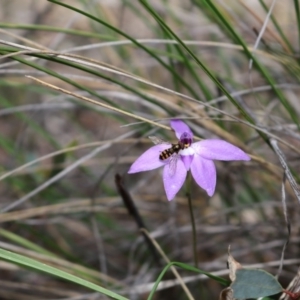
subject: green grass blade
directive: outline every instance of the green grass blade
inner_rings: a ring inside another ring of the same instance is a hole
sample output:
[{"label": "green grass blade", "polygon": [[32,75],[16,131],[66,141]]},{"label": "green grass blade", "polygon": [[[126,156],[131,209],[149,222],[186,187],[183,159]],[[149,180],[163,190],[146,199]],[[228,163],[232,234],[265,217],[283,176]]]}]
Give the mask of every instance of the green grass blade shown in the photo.
[{"label": "green grass blade", "polygon": [[171,266],[176,266],[189,271],[201,274],[203,274],[225,286],[227,286],[231,283],[229,281],[221,277],[216,276],[211,274],[211,273],[201,270],[191,266],[184,263],[174,262],[169,262],[164,268],[157,279],[153,287],[151,292],[148,297],[147,300],[149,300],[153,299],[154,294],[158,286],[166,272],[168,271]]},{"label": "green grass blade", "polygon": [[[88,68],[72,62],[52,56],[42,55],[36,54],[32,54],[32,56],[41,58],[69,66],[86,72],[97,76],[118,85],[140,97],[145,99],[155,104],[159,105],[156,100],[141,92],[137,89],[131,86],[113,78],[105,75],[90,68]],[[32,67],[36,69],[58,78],[76,87],[77,88],[85,91],[101,100],[102,100],[109,104],[119,108],[121,107],[112,102],[106,97],[102,96],[90,89],[62,75],[61,75],[54,71],[22,58],[15,56],[12,58],[24,64]],[[168,110],[165,108],[166,112]],[[1,54],[1,47],[0,52]]]},{"label": "green grass blade", "polygon": [[0,23],[0,28],[17,29],[34,30],[50,32],[66,33],[67,34],[80,36],[92,38],[96,38],[102,40],[111,41],[115,40],[115,38],[109,35],[105,35],[92,32],[89,32],[77,30],[67,29],[51,26],[36,24],[37,25],[27,24],[18,24],[4,23]]},{"label": "green grass blade", "polygon": [[231,97],[231,96],[220,82],[212,73],[204,63],[199,60],[196,56],[169,27],[163,21],[159,16],[145,0],[139,0],[140,2],[156,20],[158,22],[175,38],[178,42],[190,55],[195,61],[202,69],[207,75],[222,91],[230,100],[237,108],[249,122],[254,123],[254,121],[252,118],[235,99]]},{"label": "green grass blade", "polygon": [[[167,52],[168,52],[172,53],[171,49],[173,49],[177,52],[179,57],[181,58],[180,61],[182,61],[184,67],[187,69],[191,76],[196,82],[202,91],[205,97],[206,102],[207,101],[211,99],[212,99],[212,95],[207,87],[202,81],[198,75],[198,74],[195,68],[192,64],[192,61],[190,61],[190,57],[187,56],[185,52],[181,49],[180,44],[170,45],[167,44]],[[158,22],[158,23],[163,31],[164,35],[164,38],[169,39],[173,39],[173,37],[168,30],[166,30],[165,26],[161,26],[160,22]],[[178,81],[175,77],[174,80]],[[162,22],[164,21],[161,18]],[[183,43],[182,40],[181,43]]]},{"label": "green grass blade", "polygon": [[13,242],[22,246],[26,248],[48,256],[55,257],[55,255],[34,243],[33,243],[22,237],[4,229],[0,229],[0,235]]},{"label": "green grass blade", "polygon": [[299,4],[298,0],[294,0],[295,11],[297,20],[298,30],[298,46],[299,44],[298,52],[300,49],[300,13]]},{"label": "green grass blade", "polygon": [[187,82],[183,80],[182,76],[181,76],[159,57],[152,51],[148,48],[129,35],[115,27],[94,16],[74,7],[58,1],[54,0],[48,0],[48,1],[58,5],[60,5],[69,9],[77,12],[105,26],[120,35],[128,39],[129,40],[138,47],[143,50],[156,60],[159,63],[174,76],[175,76],[182,85],[197,99],[199,98],[196,92]]},{"label": "green grass blade", "polygon": [[[223,26],[229,31],[234,40],[242,46],[246,55],[247,55],[248,59],[252,59],[254,64],[270,85],[271,85],[274,92],[282,104],[288,112],[292,119],[299,129],[300,129],[299,119],[296,112],[293,108],[285,98],[281,90],[276,87],[275,82],[267,70],[256,58],[251,52],[244,41],[239,35],[230,23],[218,9],[214,3],[210,0],[206,0],[206,2],[210,8],[215,14],[222,22]],[[227,92],[227,91],[224,92],[224,88],[220,86],[221,89],[231,101],[233,100]],[[253,122],[251,116],[247,116],[249,117],[248,121]],[[244,115],[248,113],[243,112]],[[232,103],[235,104],[235,101]],[[197,0],[198,4],[199,0]]]},{"label": "green grass blade", "polygon": [[85,280],[73,275],[67,273],[58,269],[39,262],[30,258],[2,249],[0,249],[0,257],[5,260],[27,267],[55,276],[88,288],[89,289],[99,292],[114,299],[121,300],[128,300],[128,299],[109,290],[101,287],[100,286]]}]

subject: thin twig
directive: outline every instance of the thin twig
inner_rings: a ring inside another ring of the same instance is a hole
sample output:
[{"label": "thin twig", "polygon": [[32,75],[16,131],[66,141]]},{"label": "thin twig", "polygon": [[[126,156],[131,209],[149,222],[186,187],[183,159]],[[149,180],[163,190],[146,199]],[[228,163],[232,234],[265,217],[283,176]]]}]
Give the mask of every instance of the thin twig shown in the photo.
[{"label": "thin twig", "polygon": [[291,230],[291,225],[287,211],[286,194],[285,189],[286,175],[284,172],[282,183],[282,201],[283,211],[287,228],[288,234],[282,250],[281,257],[281,263],[279,266],[276,276],[278,279],[282,271],[285,252],[290,240]]},{"label": "thin twig", "polygon": [[94,100],[91,99],[77,94],[64,89],[51,84],[45,82],[41,80],[31,76],[25,76],[37,82],[42,85],[50,88],[63,93],[67,94],[84,101],[106,108],[119,113],[142,121],[162,128],[167,130],[171,130],[170,126],[166,126],[142,117],[128,112],[114,107],[110,105]]},{"label": "thin twig", "polygon": [[284,155],[280,149],[276,140],[272,139],[271,138],[270,142],[275,152],[276,153],[283,168],[287,178],[300,205],[300,191],[298,186],[289,168]]},{"label": "thin twig", "polygon": [[[146,226],[140,214],[138,209],[135,204],[129,192],[125,187],[123,183],[122,177],[118,174],[116,174],[115,177],[115,183],[118,191],[129,214],[132,216],[140,230],[143,229],[147,230]],[[152,242],[146,234],[142,231],[143,236],[150,252],[154,258],[154,262],[158,265],[160,265],[160,260],[157,252]]]}]

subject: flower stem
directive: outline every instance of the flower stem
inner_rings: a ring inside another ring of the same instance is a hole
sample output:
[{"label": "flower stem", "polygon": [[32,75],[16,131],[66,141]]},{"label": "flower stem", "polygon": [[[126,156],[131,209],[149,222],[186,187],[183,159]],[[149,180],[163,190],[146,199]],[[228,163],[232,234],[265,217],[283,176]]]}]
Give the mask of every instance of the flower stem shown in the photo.
[{"label": "flower stem", "polygon": [[191,197],[191,178],[190,171],[187,176],[186,185],[186,194],[188,201],[190,214],[192,227],[193,248],[193,250],[195,267],[198,268],[198,264],[197,247],[197,241],[196,228],[195,221],[194,217],[192,204]]}]

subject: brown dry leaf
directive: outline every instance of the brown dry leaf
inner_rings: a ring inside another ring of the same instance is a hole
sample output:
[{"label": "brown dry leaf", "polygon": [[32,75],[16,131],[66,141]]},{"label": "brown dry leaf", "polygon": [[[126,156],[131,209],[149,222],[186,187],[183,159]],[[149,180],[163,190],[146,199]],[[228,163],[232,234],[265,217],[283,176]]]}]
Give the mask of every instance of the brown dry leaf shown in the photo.
[{"label": "brown dry leaf", "polygon": [[235,281],[236,277],[236,272],[238,269],[242,269],[242,265],[234,259],[232,255],[230,253],[230,245],[228,248],[228,257],[227,261],[229,270],[229,275],[230,279],[232,282]]},{"label": "brown dry leaf", "polygon": [[223,289],[220,294],[219,299],[220,300],[234,300],[233,295],[233,291],[230,287],[226,287],[228,288]]},{"label": "brown dry leaf", "polygon": [[[230,245],[228,248],[228,257],[227,261],[229,270],[229,276],[232,282],[236,279],[236,272],[237,270],[242,268],[242,265],[234,259],[232,255],[230,253]],[[233,291],[230,287],[226,287],[228,288],[223,289],[220,294],[219,296],[219,300],[234,300],[233,295]]]}]

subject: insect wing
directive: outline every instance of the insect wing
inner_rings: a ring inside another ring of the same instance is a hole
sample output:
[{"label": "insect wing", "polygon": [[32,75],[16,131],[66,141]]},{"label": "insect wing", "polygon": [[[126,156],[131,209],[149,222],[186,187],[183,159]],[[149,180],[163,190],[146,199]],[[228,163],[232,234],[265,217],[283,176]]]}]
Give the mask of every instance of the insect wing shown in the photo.
[{"label": "insect wing", "polygon": [[[169,171],[168,169],[169,174],[171,177],[175,174],[177,165],[177,161],[179,157],[178,153],[174,153],[168,158],[168,162],[167,162]],[[154,144],[165,144],[172,145],[172,144],[159,138],[155,136],[149,136],[149,137]],[[170,150],[172,148],[171,146]]]},{"label": "insect wing", "polygon": [[150,138],[151,140],[154,144],[170,144],[169,142],[165,141],[164,140],[159,138],[155,136],[149,136],[149,140]]},{"label": "insect wing", "polygon": [[168,165],[169,170],[169,174],[171,177],[175,174],[177,166],[177,161],[179,157],[180,156],[176,153],[175,153],[169,158]]}]

